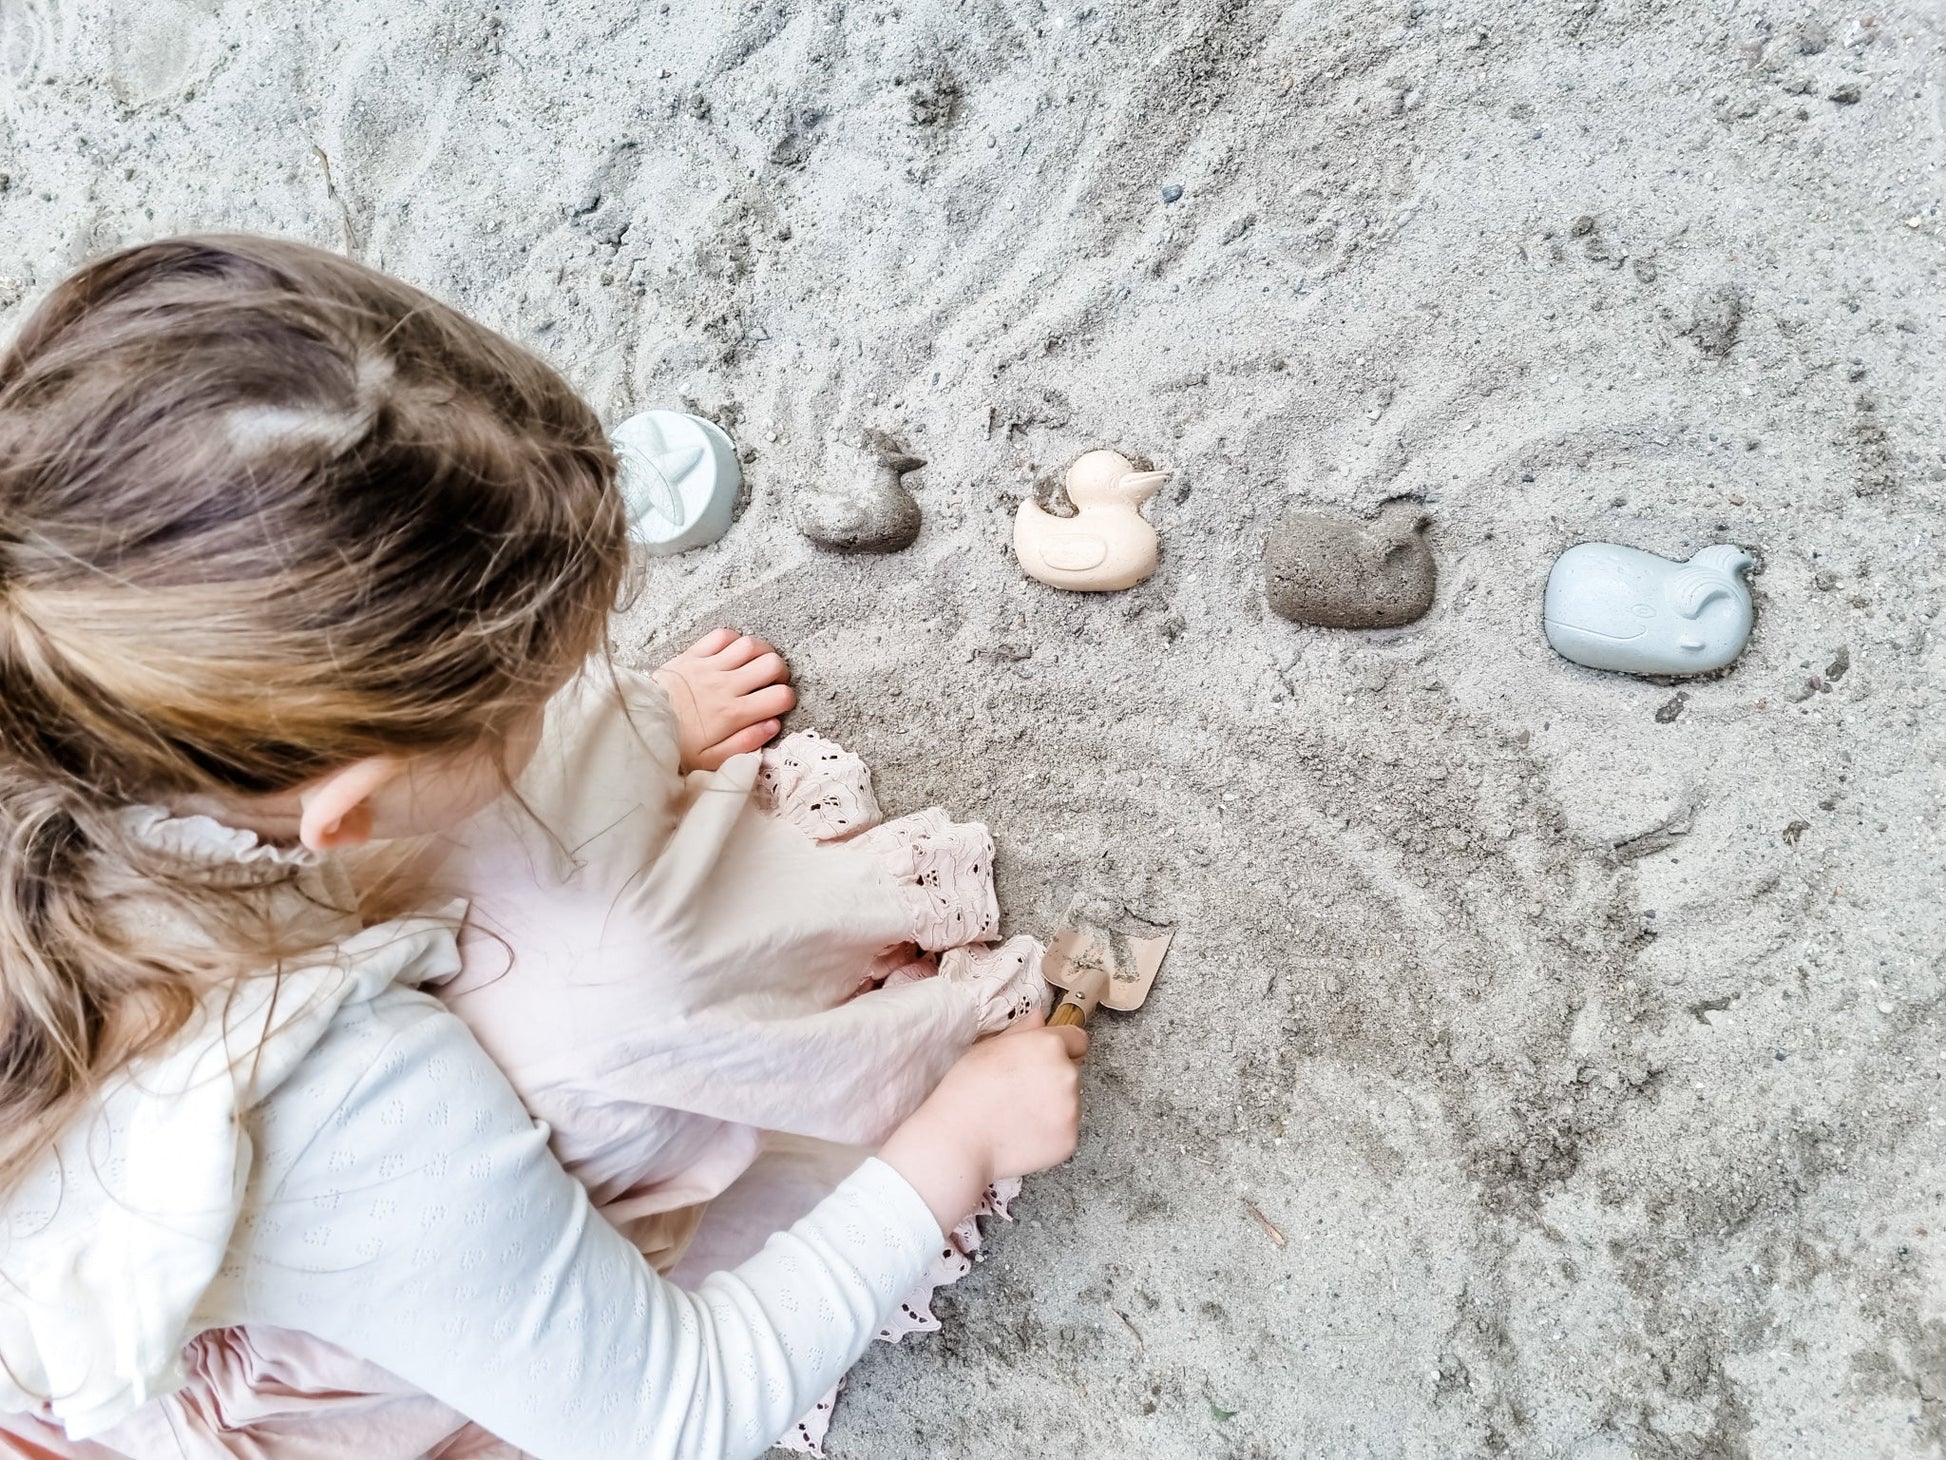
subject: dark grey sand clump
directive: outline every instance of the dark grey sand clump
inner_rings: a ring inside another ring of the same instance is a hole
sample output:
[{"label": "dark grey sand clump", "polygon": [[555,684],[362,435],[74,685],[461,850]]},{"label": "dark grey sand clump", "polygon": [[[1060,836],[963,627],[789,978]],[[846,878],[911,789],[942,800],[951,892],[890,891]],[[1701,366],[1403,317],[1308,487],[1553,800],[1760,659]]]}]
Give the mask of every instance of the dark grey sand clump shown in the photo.
[{"label": "dark grey sand clump", "polygon": [[1702,292],[1693,305],[1688,332],[1697,347],[1710,357],[1722,358],[1728,355],[1739,337],[1744,310],[1744,292],[1736,285],[1721,285]]}]

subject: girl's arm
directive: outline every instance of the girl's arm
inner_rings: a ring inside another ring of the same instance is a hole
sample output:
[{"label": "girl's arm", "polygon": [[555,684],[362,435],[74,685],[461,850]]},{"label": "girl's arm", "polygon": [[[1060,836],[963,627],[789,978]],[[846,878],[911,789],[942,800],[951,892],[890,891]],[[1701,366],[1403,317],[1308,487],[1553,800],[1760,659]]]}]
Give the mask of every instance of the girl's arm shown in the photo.
[{"label": "girl's arm", "polygon": [[[1077,1112],[1069,1085],[1047,1065],[1045,1043],[1001,1039],[1000,1056],[1041,1064],[1003,1072],[989,1054],[985,1082],[950,1078],[889,1153],[913,1174],[871,1160],[809,1215],[736,1270],[713,1275],[693,1294],[667,1285],[591,1207],[498,1071],[454,1017],[417,996],[398,992],[345,1017],[311,1058],[315,1068],[363,1073],[339,1081],[295,1080],[256,1112],[259,1162],[214,1321],[268,1323],[305,1330],[391,1370],[541,1460],[597,1455],[655,1460],[728,1460],[759,1455],[852,1364],[989,1175],[1064,1157]],[[974,1100],[1006,1103],[1014,1091],[1035,1101],[990,1123],[1003,1149],[963,1138]],[[1034,1128],[1038,1146],[1021,1145],[1021,1123]]]},{"label": "girl's arm", "polygon": [[775,1131],[856,1146],[877,1146],[915,1110],[980,1033],[975,998],[965,989],[935,977],[868,992],[830,1011],[767,1019],[740,1010],[683,1024],[680,1048],[654,1050],[624,1069],[604,1068],[594,1086],[597,1095],[642,1091],[642,1101]]},{"label": "girl's arm", "polygon": [[851,1145],[878,1146],[915,1110],[980,1036],[1020,1024],[1045,1001],[1038,946],[1021,937],[997,948],[949,952],[936,975],[893,979],[830,1010],[770,1017],[744,1006],[708,1011],[681,1024],[666,1041],[641,1041],[631,1060],[591,1071],[589,1095],[598,1100],[625,1096],[645,1106],[670,1107],[770,1130]]}]

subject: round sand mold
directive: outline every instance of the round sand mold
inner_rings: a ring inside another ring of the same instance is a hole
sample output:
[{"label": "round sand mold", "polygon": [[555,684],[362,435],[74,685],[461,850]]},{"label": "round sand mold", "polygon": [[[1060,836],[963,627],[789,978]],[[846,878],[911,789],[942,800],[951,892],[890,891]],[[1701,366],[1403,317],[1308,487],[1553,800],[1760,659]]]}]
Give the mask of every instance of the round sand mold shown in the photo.
[{"label": "round sand mold", "polygon": [[742,478],[734,446],[719,427],[703,418],[669,410],[649,410],[627,419],[611,434],[620,469],[620,486],[627,508],[631,535],[652,555],[670,555],[715,542],[729,529]]},{"label": "round sand mold", "polygon": [[840,553],[887,553],[902,550],[915,542],[923,522],[919,505],[901,478],[926,463],[881,431],[866,430],[863,445],[877,460],[869,484],[855,492],[813,492],[799,498],[794,515],[799,530],[818,547]]},{"label": "round sand mold", "polygon": [[1272,611],[1294,622],[1337,628],[1366,629],[1402,626],[1423,616],[1434,601],[1437,567],[1425,534],[1428,518],[1416,505],[1393,506],[1373,522],[1343,513],[1293,513],[1274,526],[1263,549],[1267,599]]}]

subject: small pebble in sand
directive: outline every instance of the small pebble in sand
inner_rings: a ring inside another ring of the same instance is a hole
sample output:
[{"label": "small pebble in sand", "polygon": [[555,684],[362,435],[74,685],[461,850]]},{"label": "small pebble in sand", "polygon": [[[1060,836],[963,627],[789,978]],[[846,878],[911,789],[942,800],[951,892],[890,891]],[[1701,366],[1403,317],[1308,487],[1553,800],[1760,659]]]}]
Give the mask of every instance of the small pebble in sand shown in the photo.
[{"label": "small pebble in sand", "polygon": [[1845,83],[1834,88],[1827,94],[1830,101],[1842,105],[1854,105],[1862,99],[1862,89],[1857,83]]},{"label": "small pebble in sand", "polygon": [[1183,195],[1183,189],[1181,185],[1171,183],[1163,186],[1161,190],[1162,201],[1166,204],[1172,204],[1178,201]]},{"label": "small pebble in sand", "polygon": [[1270,533],[1263,552],[1267,602],[1273,611],[1292,621],[1337,628],[1363,629],[1400,626],[1418,620],[1433,604],[1437,567],[1425,535],[1428,518],[1415,502],[1394,503],[1374,522],[1343,513],[1295,513],[1284,518]]},{"label": "small pebble in sand", "polygon": [[1744,309],[1743,291],[1732,285],[1724,285],[1704,292],[1695,302],[1690,323],[1686,332],[1705,355],[1719,359],[1728,355],[1739,335]]}]

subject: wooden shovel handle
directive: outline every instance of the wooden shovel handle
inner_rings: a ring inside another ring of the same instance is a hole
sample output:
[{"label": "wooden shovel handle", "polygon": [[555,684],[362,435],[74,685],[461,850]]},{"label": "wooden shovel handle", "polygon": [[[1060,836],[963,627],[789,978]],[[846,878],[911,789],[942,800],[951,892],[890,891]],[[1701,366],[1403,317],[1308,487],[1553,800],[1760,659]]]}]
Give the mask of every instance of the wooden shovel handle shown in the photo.
[{"label": "wooden shovel handle", "polygon": [[1056,1008],[1047,1021],[1047,1027],[1085,1026],[1087,1022],[1087,1011],[1080,1003],[1064,999]]}]

